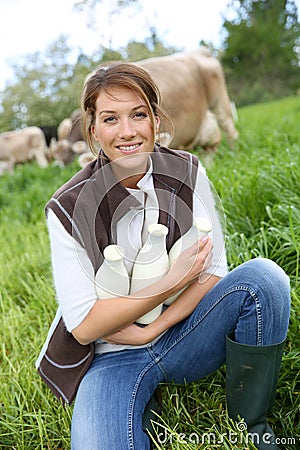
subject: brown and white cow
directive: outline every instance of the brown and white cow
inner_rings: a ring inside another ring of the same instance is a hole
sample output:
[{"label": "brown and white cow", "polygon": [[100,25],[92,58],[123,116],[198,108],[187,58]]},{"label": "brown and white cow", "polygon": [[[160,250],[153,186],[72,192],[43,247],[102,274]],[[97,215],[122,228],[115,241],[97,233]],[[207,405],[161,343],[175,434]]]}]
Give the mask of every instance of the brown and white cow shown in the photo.
[{"label": "brown and white cow", "polygon": [[194,51],[178,53],[168,56],[151,58],[135,62],[139,65],[148,70],[161,92],[162,106],[168,112],[174,123],[174,135],[172,139],[165,131],[163,122],[160,127],[160,131],[163,135],[163,143],[173,148],[190,149],[200,146],[208,150],[216,150],[221,140],[221,130],[223,131],[228,141],[232,146],[238,137],[238,132],[235,127],[231,101],[228,94],[223,70],[219,61],[211,55],[210,51],[205,47],[200,47]]},{"label": "brown and white cow", "polygon": [[48,164],[47,156],[48,150],[45,137],[43,131],[38,127],[32,126],[16,131],[11,131],[0,134],[0,175],[7,171],[12,172],[15,164],[35,160],[40,167],[46,167]]},{"label": "brown and white cow", "polygon": [[58,128],[58,141],[52,142],[50,147],[51,155],[59,164],[63,165],[67,165],[71,163],[74,159],[76,155],[80,155],[89,151],[88,147],[83,136],[82,125],[82,117],[80,109],[76,109],[72,114],[70,118],[64,119],[61,123]]},{"label": "brown and white cow", "polygon": [[72,125],[72,121],[71,117],[69,117],[65,119],[59,124],[57,131],[57,140],[60,140],[67,139],[71,130]]}]

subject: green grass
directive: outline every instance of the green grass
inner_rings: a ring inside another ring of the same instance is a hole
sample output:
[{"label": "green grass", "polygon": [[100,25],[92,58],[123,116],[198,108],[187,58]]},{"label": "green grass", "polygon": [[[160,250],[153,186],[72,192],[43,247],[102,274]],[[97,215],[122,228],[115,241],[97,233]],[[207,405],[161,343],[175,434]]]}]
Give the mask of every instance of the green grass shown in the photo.
[{"label": "green grass", "polygon": [[[226,237],[229,263],[232,268],[253,257],[266,256],[280,264],[291,278],[292,296],[292,313],[275,405],[269,416],[269,421],[279,437],[286,439],[285,449],[300,449],[300,391],[300,335],[299,331],[300,299],[299,259],[300,247],[300,145],[299,141],[300,99],[296,97],[240,109],[238,126],[241,138],[233,151],[223,141],[209,175],[220,197],[226,216]],[[70,449],[69,430],[72,408],[63,408],[36,374],[34,363],[45,338],[56,308],[52,281],[48,239],[43,209],[52,192],[79,169],[76,162],[64,170],[54,166],[41,170],[33,163],[17,167],[15,173],[0,178],[0,381],[0,448],[9,450]],[[229,433],[238,432],[235,425],[226,418],[225,389],[225,369],[221,369],[205,379],[187,386],[163,386],[163,413],[158,430],[163,443],[155,445],[157,449],[251,449],[250,444],[230,442]],[[288,442],[295,437],[296,442]]]}]

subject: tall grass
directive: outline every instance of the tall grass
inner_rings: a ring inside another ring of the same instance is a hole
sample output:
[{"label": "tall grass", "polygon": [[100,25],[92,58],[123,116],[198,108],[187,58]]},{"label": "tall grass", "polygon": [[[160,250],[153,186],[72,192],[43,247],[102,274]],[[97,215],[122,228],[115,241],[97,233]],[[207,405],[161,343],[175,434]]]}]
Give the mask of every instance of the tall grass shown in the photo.
[{"label": "tall grass", "polygon": [[[0,381],[0,448],[9,450],[62,449],[70,449],[69,432],[72,408],[63,408],[36,374],[34,364],[56,309],[52,281],[48,239],[43,210],[45,203],[53,191],[79,169],[75,162],[65,169],[53,166],[41,170],[34,163],[17,167],[14,175],[5,175],[0,180]],[[232,151],[225,143],[221,145],[212,168],[208,172],[221,199],[226,215],[226,237],[229,263],[231,267],[256,256],[266,256],[279,263],[291,277],[292,295],[292,314],[275,404],[269,419],[278,436],[285,439],[284,449],[300,449],[299,411],[300,340],[299,333],[300,298],[299,267],[300,237],[300,145],[299,140],[300,98],[288,98],[280,101],[244,108],[239,111],[240,141]],[[227,436],[241,437],[240,431],[226,416],[225,391],[225,370],[222,368],[211,376],[187,386],[162,386],[164,411],[157,427],[160,438],[155,445],[157,449],[220,449],[253,448],[250,444],[235,442]]]}]

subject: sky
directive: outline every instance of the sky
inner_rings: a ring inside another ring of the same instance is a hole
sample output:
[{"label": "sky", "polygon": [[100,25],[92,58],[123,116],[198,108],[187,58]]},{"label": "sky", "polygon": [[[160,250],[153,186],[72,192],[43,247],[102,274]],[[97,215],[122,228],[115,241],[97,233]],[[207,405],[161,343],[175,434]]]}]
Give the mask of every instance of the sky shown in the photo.
[{"label": "sky", "polygon": [[[143,41],[150,33],[150,27],[154,26],[160,39],[167,45],[188,50],[196,48],[201,40],[212,43],[216,47],[220,47],[221,39],[222,13],[226,13],[226,17],[230,17],[230,11],[226,8],[230,0],[138,0],[142,8],[136,13],[124,11],[120,14],[108,15],[115,0],[102,0],[89,14],[85,11],[79,12],[74,9],[75,0],[0,0],[0,90],[4,88],[7,80],[11,79],[13,73],[10,68],[10,62],[18,63],[18,58],[38,51],[42,52],[63,34],[68,36],[68,46],[79,49],[89,57],[101,45],[118,49],[125,45],[131,40]],[[300,11],[300,0],[295,1]]]}]

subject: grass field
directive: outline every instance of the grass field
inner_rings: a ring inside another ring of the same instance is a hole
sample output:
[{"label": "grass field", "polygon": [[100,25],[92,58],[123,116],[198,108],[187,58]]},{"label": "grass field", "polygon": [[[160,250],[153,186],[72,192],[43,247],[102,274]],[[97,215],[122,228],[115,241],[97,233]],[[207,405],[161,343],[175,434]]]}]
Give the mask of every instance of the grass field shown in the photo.
[{"label": "grass field", "polygon": [[[233,151],[225,143],[221,145],[209,175],[220,197],[226,216],[226,235],[229,265],[233,268],[242,262],[257,256],[265,256],[277,262],[290,275],[292,290],[292,313],[275,405],[269,416],[269,421],[286,449],[300,449],[300,338],[299,327],[300,305],[300,127],[300,96],[240,109],[238,126],[241,138]],[[69,449],[69,431],[72,409],[61,406],[36,374],[34,363],[45,338],[56,308],[51,273],[48,239],[43,212],[44,205],[52,193],[79,168],[75,162],[65,169],[53,166],[41,170],[34,164],[18,166],[14,174],[0,177],[0,384],[0,448],[10,450]],[[160,420],[160,442],[156,449],[250,449],[252,444],[240,443],[239,430],[226,417],[225,390],[225,371],[222,367],[218,372],[205,379],[187,386],[166,386],[162,387],[163,401],[163,414]]]}]

